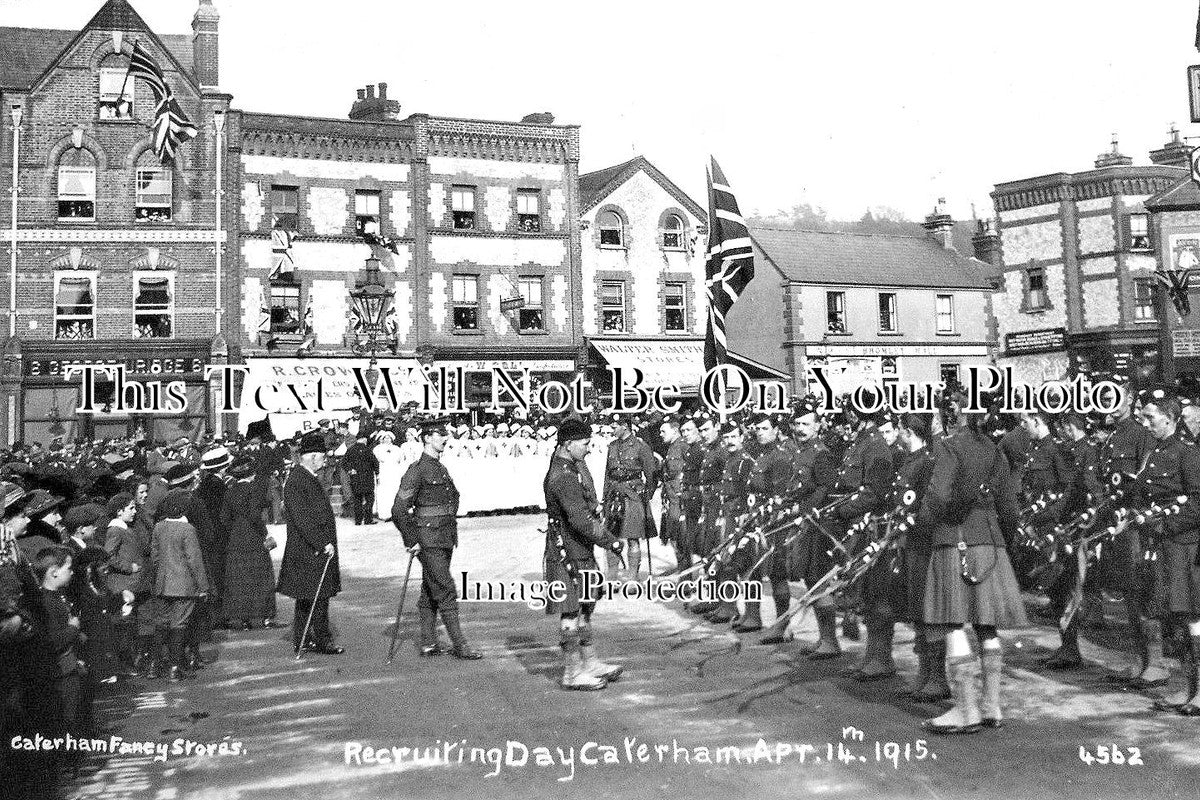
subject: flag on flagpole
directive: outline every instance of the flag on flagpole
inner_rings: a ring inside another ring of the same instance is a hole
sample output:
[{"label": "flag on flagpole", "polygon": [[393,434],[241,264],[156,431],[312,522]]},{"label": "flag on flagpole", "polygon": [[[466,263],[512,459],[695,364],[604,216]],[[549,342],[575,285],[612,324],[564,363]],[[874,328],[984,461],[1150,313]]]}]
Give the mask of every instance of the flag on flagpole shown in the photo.
[{"label": "flag on flagpole", "polygon": [[138,42],[134,41],[126,82],[131,77],[142,79],[150,86],[156,105],[152,126],[154,151],[162,163],[173,161],[178,148],[183,142],[196,137],[198,132],[175,99],[160,67]]},{"label": "flag on flagpole", "polygon": [[725,175],[713,157],[708,179],[709,232],[707,257],[705,267],[708,308],[708,322],[705,342],[704,365],[706,370],[728,362],[725,322],[726,315],[754,276],[754,263],[751,243],[747,227]]}]

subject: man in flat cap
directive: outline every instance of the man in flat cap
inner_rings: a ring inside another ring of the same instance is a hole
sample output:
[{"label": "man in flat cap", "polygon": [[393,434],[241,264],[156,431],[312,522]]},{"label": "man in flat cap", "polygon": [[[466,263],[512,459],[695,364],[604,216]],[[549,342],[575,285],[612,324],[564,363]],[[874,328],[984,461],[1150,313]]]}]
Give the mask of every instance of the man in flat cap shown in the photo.
[{"label": "man in flat cap", "polygon": [[[299,447],[299,465],[291,471],[284,486],[284,511],[287,539],[280,569],[277,591],[295,599],[293,642],[297,654],[303,648],[313,652],[336,655],[345,651],[333,643],[329,625],[328,611],[329,599],[340,592],[340,574],[338,562],[336,524],[331,504],[318,476],[326,464],[327,452],[323,433],[315,432],[304,436]],[[307,639],[302,639],[310,611],[312,620]]]},{"label": "man in flat cap", "polygon": [[482,657],[482,653],[468,644],[461,630],[455,585],[450,568],[451,554],[458,543],[456,518],[459,501],[459,493],[452,478],[440,459],[448,439],[447,418],[438,418],[420,423],[420,438],[424,449],[420,458],[409,467],[402,479],[392,507],[392,521],[401,533],[406,548],[415,553],[422,566],[422,588],[418,606],[421,629],[420,652],[422,656],[435,656],[445,651],[437,639],[436,625],[439,613],[452,641],[451,654],[460,659],[475,660]]},{"label": "man in flat cap", "polygon": [[563,652],[562,688],[573,690],[600,690],[620,676],[623,667],[602,663],[596,657],[592,643],[591,619],[596,603],[581,595],[581,574],[585,571],[600,572],[593,549],[597,544],[619,555],[622,541],[609,533],[601,523],[594,484],[585,462],[591,435],[591,426],[576,419],[567,419],[558,430],[556,448],[543,484],[548,520],[544,567],[545,578],[550,587],[562,587],[561,601],[555,599],[553,588],[547,601],[546,613],[560,615],[560,646]]}]

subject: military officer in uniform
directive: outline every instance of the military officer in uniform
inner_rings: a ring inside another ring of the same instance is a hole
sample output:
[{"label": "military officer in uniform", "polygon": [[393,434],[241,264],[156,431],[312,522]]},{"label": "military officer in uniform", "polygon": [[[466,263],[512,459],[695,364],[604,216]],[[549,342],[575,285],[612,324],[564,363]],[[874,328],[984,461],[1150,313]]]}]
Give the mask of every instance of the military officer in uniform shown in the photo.
[{"label": "military officer in uniform", "polygon": [[666,417],[660,425],[660,436],[666,448],[665,456],[661,465],[661,503],[660,536],[663,542],[673,545],[676,558],[676,568],[663,571],[664,576],[680,571],[690,564],[691,558],[690,551],[685,546],[683,534],[682,479],[684,463],[684,455],[687,445],[681,437],[678,420]]},{"label": "military officer in uniform", "polygon": [[681,504],[683,516],[682,548],[684,559],[681,568],[686,569],[692,566],[692,555],[704,555],[699,549],[701,519],[703,515],[703,499],[701,495],[700,475],[703,462],[704,450],[696,420],[688,417],[680,423],[680,431],[684,446],[682,453],[681,494]]},{"label": "military officer in uniform", "polygon": [[[719,544],[717,536],[718,527],[717,523],[721,513],[721,485],[728,451],[722,443],[719,425],[710,417],[705,417],[698,424],[703,454],[699,474],[699,489],[701,505],[701,516],[698,522],[698,537],[694,544],[696,554],[702,558],[708,556]],[[697,602],[688,606],[693,613],[707,615],[717,610],[718,602]]]},{"label": "military officer in uniform", "polygon": [[[329,599],[340,592],[340,576],[337,552],[336,524],[331,504],[319,476],[326,465],[327,451],[323,434],[315,432],[304,436],[300,443],[297,467],[291,470],[283,489],[284,511],[287,536],[279,574],[277,592],[295,598],[293,641],[297,653],[302,648],[319,653],[334,655],[342,653],[344,649],[333,644],[328,619]],[[311,612],[311,626],[307,640],[301,638]]]},{"label": "military officer in uniform", "polygon": [[[719,494],[720,506],[716,522],[717,544],[724,547],[735,547],[739,543],[735,538],[739,532],[739,518],[748,511],[749,480],[754,461],[744,450],[745,435],[741,427],[732,421],[721,428],[722,442],[727,451]],[[733,558],[734,553],[722,553],[723,560],[716,576],[718,585],[736,580],[739,570],[751,566],[747,558]],[[707,615],[706,619],[715,624],[724,624],[734,620],[738,612],[736,602],[722,600],[716,609]]]},{"label": "military officer in uniform", "polygon": [[[622,506],[619,536],[628,546],[628,579],[636,580],[640,567],[641,557],[640,540],[646,537],[650,519],[649,500],[655,488],[657,465],[651,448],[640,438],[633,434],[631,419],[625,415],[614,415],[613,424],[615,439],[608,445],[604,488],[606,512]],[[608,562],[608,577],[616,580],[618,567],[615,555],[610,554]]]},{"label": "military officer in uniform", "polygon": [[[760,449],[748,478],[750,491],[756,505],[784,498],[792,490],[793,464],[791,455],[781,444],[777,419],[767,414],[760,413],[751,418],[751,428],[755,433]],[[782,615],[790,605],[790,586],[788,582],[786,555],[783,551],[783,542],[787,532],[778,530],[765,545],[775,549],[765,563],[765,571],[770,582],[777,615]],[[754,632],[762,629],[760,601],[746,600],[744,613],[733,629],[739,632]],[[751,574],[749,580],[758,580],[763,576]]]},{"label": "military officer in uniform", "polygon": [[459,501],[459,493],[449,473],[440,460],[449,437],[446,427],[449,418],[437,418],[420,423],[420,439],[424,448],[421,457],[407,468],[392,506],[392,520],[402,535],[405,547],[416,555],[422,566],[422,588],[418,606],[420,625],[420,655],[435,656],[447,651],[437,639],[437,620],[439,613],[452,642],[449,652],[458,659],[473,660],[482,658],[482,653],[468,644],[460,626],[456,590],[450,567],[452,552],[458,543],[456,519]]},{"label": "military officer in uniform", "polygon": [[[622,667],[597,660],[592,641],[591,619],[596,604],[582,595],[581,582],[584,571],[600,572],[593,549],[598,545],[619,556],[622,548],[621,539],[611,535],[601,523],[594,484],[585,462],[591,435],[591,426],[576,419],[567,419],[558,430],[556,447],[543,484],[548,519],[544,566],[545,579],[552,588],[546,607],[547,614],[560,614],[560,645],[563,652],[563,670],[561,685],[569,690],[600,690],[620,676]],[[560,599],[555,599],[554,587],[561,587]]]}]

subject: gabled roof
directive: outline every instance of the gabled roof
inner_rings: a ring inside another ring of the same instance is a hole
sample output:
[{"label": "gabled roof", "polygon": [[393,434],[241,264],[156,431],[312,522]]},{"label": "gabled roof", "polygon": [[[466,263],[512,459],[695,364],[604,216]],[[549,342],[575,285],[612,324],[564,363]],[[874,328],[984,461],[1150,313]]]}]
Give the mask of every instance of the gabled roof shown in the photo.
[{"label": "gabled roof", "polygon": [[1200,186],[1189,177],[1183,179],[1168,189],[1148,199],[1145,203],[1147,209],[1153,211],[1176,210],[1191,210],[1200,209]]},{"label": "gabled roof", "polygon": [[581,212],[585,212],[596,206],[626,181],[639,171],[644,171],[688,211],[700,220],[707,222],[707,214],[701,207],[644,157],[639,155],[626,162],[581,175],[579,181]]},{"label": "gabled roof", "polygon": [[15,89],[29,89],[41,82],[66,51],[72,48],[90,30],[133,32],[159,44],[171,63],[163,68],[174,67],[195,91],[200,93],[193,76],[193,54],[191,37],[187,35],[156,35],[126,0],[107,0],[87,24],[77,31],[50,29],[16,28],[0,28],[0,87]]},{"label": "gabled roof", "polygon": [[778,269],[785,279],[802,283],[893,287],[991,289],[986,276],[989,265],[976,259],[945,248],[930,236],[914,236],[833,232],[752,227],[750,233],[757,252]]}]

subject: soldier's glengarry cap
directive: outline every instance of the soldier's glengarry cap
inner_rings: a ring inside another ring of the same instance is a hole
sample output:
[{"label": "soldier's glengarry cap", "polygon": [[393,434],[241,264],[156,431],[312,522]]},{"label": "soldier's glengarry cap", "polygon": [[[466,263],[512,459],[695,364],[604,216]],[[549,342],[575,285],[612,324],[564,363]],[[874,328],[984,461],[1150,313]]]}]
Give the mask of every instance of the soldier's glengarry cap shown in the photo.
[{"label": "soldier's glengarry cap", "polygon": [[441,416],[422,420],[418,423],[419,431],[422,436],[432,433],[439,432],[445,434],[448,426],[450,422],[450,418],[446,416]]},{"label": "soldier's glengarry cap", "polygon": [[820,413],[820,403],[816,397],[810,394],[805,396],[797,405],[793,414],[793,419],[800,419],[806,416]]},{"label": "soldier's glengarry cap", "polygon": [[591,426],[583,421],[573,418],[569,418],[562,423],[557,432],[557,442],[561,444],[572,441],[591,438],[592,434]]}]

